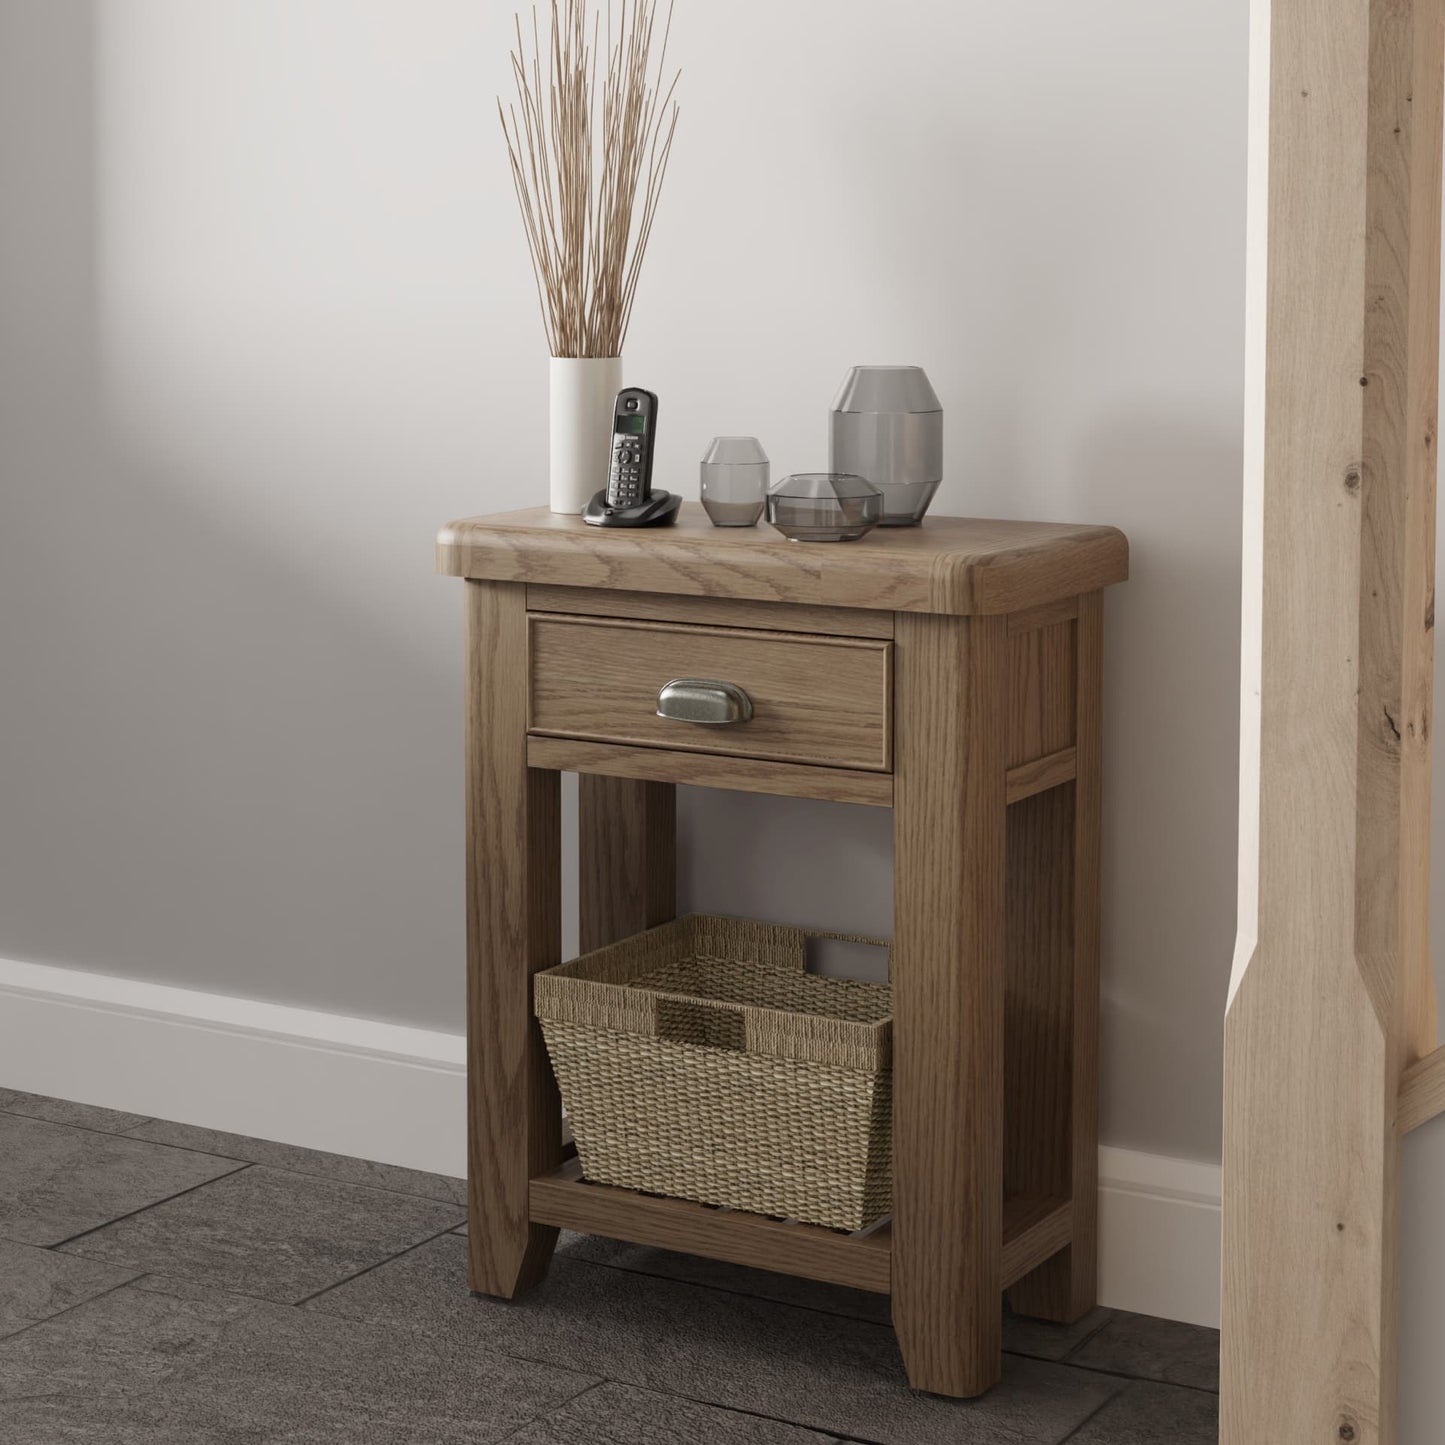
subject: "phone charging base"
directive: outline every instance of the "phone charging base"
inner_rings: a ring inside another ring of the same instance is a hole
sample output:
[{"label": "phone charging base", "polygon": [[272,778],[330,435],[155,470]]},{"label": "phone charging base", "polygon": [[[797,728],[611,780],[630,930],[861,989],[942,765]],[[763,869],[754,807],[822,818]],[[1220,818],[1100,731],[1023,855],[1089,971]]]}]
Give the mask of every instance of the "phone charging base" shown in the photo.
[{"label": "phone charging base", "polygon": [[596,493],[587,504],[582,513],[583,521],[591,525],[609,527],[638,527],[671,524],[675,522],[682,500],[681,496],[664,490],[655,490],[645,499],[629,506],[617,507],[607,505],[605,489]]}]

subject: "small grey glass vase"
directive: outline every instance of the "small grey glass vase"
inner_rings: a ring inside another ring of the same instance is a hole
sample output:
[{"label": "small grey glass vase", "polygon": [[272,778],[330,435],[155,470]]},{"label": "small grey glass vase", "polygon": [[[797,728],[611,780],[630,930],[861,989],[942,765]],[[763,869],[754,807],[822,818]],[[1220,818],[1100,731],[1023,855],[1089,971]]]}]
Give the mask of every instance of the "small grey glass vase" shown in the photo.
[{"label": "small grey glass vase", "polygon": [[715,526],[754,526],[763,513],[770,472],[770,462],[757,438],[749,436],[723,436],[714,438],[700,462],[700,497],[705,511]]}]

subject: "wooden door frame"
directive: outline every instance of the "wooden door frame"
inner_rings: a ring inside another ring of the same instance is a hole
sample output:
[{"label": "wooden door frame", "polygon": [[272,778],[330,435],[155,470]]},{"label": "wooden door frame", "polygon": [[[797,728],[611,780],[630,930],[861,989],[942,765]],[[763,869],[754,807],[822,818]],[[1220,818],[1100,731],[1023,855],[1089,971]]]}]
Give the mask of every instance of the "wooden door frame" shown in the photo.
[{"label": "wooden door frame", "polygon": [[1436,1005],[1428,942],[1430,731],[1433,675],[1435,468],[1439,341],[1443,0],[1252,0],[1238,941],[1226,1010],[1222,1319],[1221,1440],[1229,1445],[1394,1445],[1398,1316],[1398,1138],[1445,1107],[1445,1051],[1436,1050]]}]

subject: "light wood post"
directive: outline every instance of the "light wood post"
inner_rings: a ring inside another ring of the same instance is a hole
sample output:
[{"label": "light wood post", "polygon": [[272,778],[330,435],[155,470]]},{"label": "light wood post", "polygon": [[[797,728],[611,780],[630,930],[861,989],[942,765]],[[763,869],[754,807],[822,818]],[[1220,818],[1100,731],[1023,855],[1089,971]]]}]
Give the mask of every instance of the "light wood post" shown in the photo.
[{"label": "light wood post", "polygon": [[675,788],[674,784],[583,774],[579,778],[579,835],[580,951],[587,952],[662,923],[676,916]]},{"label": "light wood post", "polygon": [[1407,187],[1410,236],[1407,271],[1408,307],[1405,319],[1406,372],[1403,414],[1396,442],[1401,452],[1405,489],[1400,565],[1403,581],[1401,785],[1401,947],[1406,963],[1401,990],[1403,1059],[1407,1064],[1428,1055],[1436,1047],[1438,1008],[1429,937],[1431,738],[1434,674],[1434,611],[1436,524],[1437,421],[1439,389],[1441,268],[1441,173],[1445,115],[1445,0],[1420,0],[1411,27],[1411,96]]},{"label": "light wood post", "polygon": [[560,774],[526,766],[526,591],[519,582],[467,582],[466,758],[469,1272],[473,1291],[510,1298],[541,1279],[550,1261],[558,1230],[529,1222],[529,1180],[558,1166],[561,1156],[560,1098],[531,1005],[531,975],[560,961]]},{"label": "light wood post", "polygon": [[1239,931],[1225,1024],[1224,1242],[1221,1439],[1227,1445],[1390,1445],[1394,1441],[1398,1304],[1396,1098],[1403,1063],[1433,1045],[1433,994],[1425,952],[1441,139],[1441,0],[1256,0],[1253,7],[1242,695]]},{"label": "light wood post", "polygon": [[1004,1050],[1006,686],[1007,641],[1003,616],[961,618],[898,613],[895,618],[896,672],[895,834],[893,1319],[910,1382],[916,1388],[960,1397],[978,1395],[997,1382],[1001,1366]]}]

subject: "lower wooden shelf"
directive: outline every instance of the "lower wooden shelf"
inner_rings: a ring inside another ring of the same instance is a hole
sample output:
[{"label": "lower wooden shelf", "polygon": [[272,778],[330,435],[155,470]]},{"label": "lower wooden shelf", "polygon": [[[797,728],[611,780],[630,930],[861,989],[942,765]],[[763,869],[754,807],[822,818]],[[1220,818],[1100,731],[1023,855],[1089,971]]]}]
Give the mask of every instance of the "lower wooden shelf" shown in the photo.
[{"label": "lower wooden shelf", "polygon": [[[574,1157],[553,1172],[530,1180],[530,1218],[535,1222],[881,1293],[891,1292],[891,1226],[886,1222],[870,1233],[850,1235],[815,1226],[697,1204],[584,1181],[578,1161]],[[1070,1244],[1072,1207],[1068,1201],[1032,1198],[1005,1200],[1002,1248],[1002,1281],[1005,1288]]]}]

